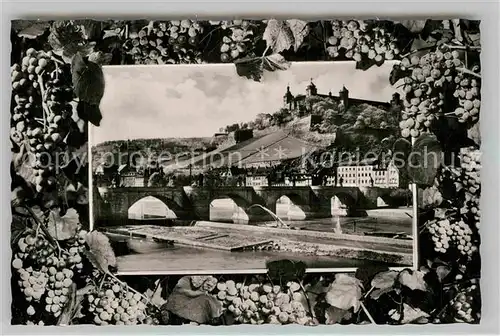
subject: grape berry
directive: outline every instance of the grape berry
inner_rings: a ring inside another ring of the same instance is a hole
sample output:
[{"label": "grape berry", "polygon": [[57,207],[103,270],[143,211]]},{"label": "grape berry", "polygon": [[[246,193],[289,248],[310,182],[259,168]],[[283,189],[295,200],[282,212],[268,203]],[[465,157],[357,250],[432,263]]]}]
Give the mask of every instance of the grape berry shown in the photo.
[{"label": "grape berry", "polygon": [[[405,98],[403,102],[405,108],[400,123],[402,137],[417,137],[423,133],[429,132],[434,122],[445,115],[452,117],[458,117],[460,122],[477,121],[479,112],[480,102],[479,92],[480,88],[480,80],[464,71],[464,65],[461,54],[455,50],[451,52],[445,46],[439,50],[426,54],[421,57],[415,55],[403,58],[400,64],[394,66],[400,71],[404,71],[408,74],[404,79],[404,86]],[[461,105],[452,112],[448,111],[451,105]]]},{"label": "grape berry", "polygon": [[49,52],[39,51],[29,48],[20,65],[15,63],[11,68],[11,75],[14,103],[13,113],[11,115],[11,130],[10,134],[12,141],[18,145],[25,144],[31,154],[29,163],[33,169],[34,175],[33,181],[38,192],[49,192],[56,187],[56,181],[58,156],[67,150],[66,138],[71,131],[84,132],[84,120],[74,115],[72,102],[74,97],[69,66],[62,64]]},{"label": "grape berry", "polygon": [[26,235],[20,238],[17,243],[17,249],[12,262],[12,266],[16,271],[19,286],[24,295],[27,302],[31,303],[27,308],[26,313],[30,317],[40,310],[45,312],[40,321],[51,324],[60,316],[63,308],[68,301],[75,274],[79,274],[83,268],[81,253],[85,243],[86,231],[80,230],[66,249],[59,250],[49,242],[43,234],[36,234],[28,231]]},{"label": "grape berry", "polygon": [[479,150],[472,148],[463,148],[459,156],[460,160],[460,167],[446,167],[445,170],[452,181],[456,190],[463,192],[463,199],[454,201],[458,210],[447,211],[440,211],[443,215],[435,219],[428,223],[428,229],[431,235],[437,252],[446,253],[450,246],[454,246],[460,254],[470,258],[478,251],[480,220],[480,211],[479,204],[481,189],[480,181],[481,155]]},{"label": "grape berry", "polygon": [[332,20],[332,36],[329,37],[327,50],[331,58],[337,58],[343,50],[346,58],[359,62],[365,59],[373,60],[378,63],[387,60],[392,60],[400,54],[400,50],[398,46],[398,41],[384,28],[376,25],[372,26],[363,21],[349,20],[351,21]]},{"label": "grape berry", "polygon": [[263,284],[254,284],[246,285],[242,283],[235,283],[232,279],[224,282],[219,282],[214,293],[218,299],[222,302],[225,309],[234,316],[236,322],[242,323],[259,324],[267,323],[280,324],[284,324],[297,323],[303,325],[310,323],[312,319],[308,314],[302,302],[303,295],[299,292],[301,286],[297,283],[293,282],[288,283],[284,292],[280,286],[267,283]]},{"label": "grape berry", "polygon": [[201,54],[197,49],[199,41],[199,36],[204,32],[204,28],[200,22],[187,19],[180,21],[155,21],[151,31],[149,27],[142,28],[137,34],[131,34],[130,39],[125,42],[124,46],[128,53],[133,57],[135,64],[176,64],[180,63],[189,64],[197,64],[202,63]]},{"label": "grape berry", "polygon": [[98,293],[88,295],[87,300],[89,305],[88,312],[92,314],[94,323],[98,325],[115,325],[158,324],[159,321],[149,316],[147,309],[148,307],[146,299],[139,294],[131,292],[127,287],[122,284],[112,280],[106,282]]}]

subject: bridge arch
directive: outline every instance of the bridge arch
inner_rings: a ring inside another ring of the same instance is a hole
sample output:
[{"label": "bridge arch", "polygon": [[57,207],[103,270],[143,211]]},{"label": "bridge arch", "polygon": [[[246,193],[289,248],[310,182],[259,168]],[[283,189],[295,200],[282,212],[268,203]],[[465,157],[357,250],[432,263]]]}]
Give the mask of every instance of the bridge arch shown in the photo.
[{"label": "bridge arch", "polygon": [[266,211],[267,208],[262,204],[256,207],[251,205],[255,205],[252,201],[236,193],[226,192],[217,195],[211,198],[209,204],[210,204],[209,217],[211,221],[229,221],[238,224],[245,224],[275,220],[269,212],[274,213],[270,210]]},{"label": "bridge arch", "polygon": [[329,196],[330,199],[331,213],[332,216],[348,216],[351,214],[351,210],[356,204],[356,200],[353,195],[347,192],[337,192]]},{"label": "bridge arch", "polygon": [[310,202],[302,197],[297,193],[284,191],[286,192],[281,193],[276,197],[271,202],[275,204],[276,210],[276,214],[281,218],[289,220],[304,220],[309,216],[311,207]]},{"label": "bridge arch", "polygon": [[174,219],[178,217],[174,210],[175,208],[172,203],[165,199],[161,200],[160,198],[153,196],[146,196],[132,203],[128,209],[128,218],[131,219],[142,220],[148,217],[153,218],[165,218]]},{"label": "bridge arch", "polygon": [[175,215],[175,218],[181,219],[185,219],[185,209],[174,200],[164,195],[156,193],[146,193],[142,194],[138,194],[134,195],[128,199],[128,203],[127,216],[129,213],[130,209],[136,205],[140,202],[144,200],[151,199],[155,199],[159,201],[165,205],[168,210]]}]

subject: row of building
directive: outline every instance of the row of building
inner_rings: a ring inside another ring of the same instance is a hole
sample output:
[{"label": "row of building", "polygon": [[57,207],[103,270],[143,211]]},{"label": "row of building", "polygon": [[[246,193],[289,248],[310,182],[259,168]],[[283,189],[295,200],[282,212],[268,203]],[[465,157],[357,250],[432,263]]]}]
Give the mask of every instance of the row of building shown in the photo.
[{"label": "row of building", "polygon": [[[188,159],[183,162],[176,162],[175,166],[159,167],[157,162],[153,167],[144,169],[133,168],[125,165],[106,171],[100,167],[94,170],[94,181],[98,184],[112,184],[118,187],[138,187],[147,186],[150,174],[159,169],[172,170],[179,176],[189,176],[181,179],[183,184],[189,181],[199,185],[203,179],[198,177],[217,167],[221,182],[235,185],[256,186],[283,185],[307,186],[314,185],[359,187],[368,186],[388,188],[396,188],[400,187],[399,171],[392,162],[384,165],[377,160],[364,160],[356,162],[339,162],[336,167],[324,172],[319,176],[304,169],[300,173],[283,171],[276,173],[274,168],[292,160],[296,160],[313,151],[318,151],[318,147],[295,137],[282,130],[265,135],[254,136],[252,129],[237,130],[232,139],[225,148],[216,150]],[[399,97],[395,95],[391,102],[371,101],[349,97],[349,92],[345,87],[340,91],[338,96],[319,93],[313,81],[307,86],[305,95],[293,95],[288,86],[283,99],[283,105],[295,115],[300,116],[311,112],[312,106],[308,106],[308,102],[306,98],[315,96],[332,100],[337,102],[345,108],[359,104],[367,104],[387,109],[399,102]],[[223,142],[219,137],[227,136],[227,133],[214,136],[218,142]],[[175,185],[174,177],[169,173],[171,181],[166,185]]]}]

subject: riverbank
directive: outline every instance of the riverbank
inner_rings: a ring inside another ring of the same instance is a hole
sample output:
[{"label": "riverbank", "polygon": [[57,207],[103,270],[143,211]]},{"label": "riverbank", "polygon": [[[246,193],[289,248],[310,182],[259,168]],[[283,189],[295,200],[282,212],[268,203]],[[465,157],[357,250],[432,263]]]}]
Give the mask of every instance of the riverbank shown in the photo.
[{"label": "riverbank", "polygon": [[[169,228],[158,226],[129,226],[106,229],[112,240],[135,246],[135,253],[129,252],[118,257],[119,274],[128,274],[132,272],[151,274],[151,272],[161,273],[202,272],[236,272],[245,270],[252,272],[265,269],[266,262],[271,260],[288,259],[304,261],[309,269],[328,268],[359,267],[359,265],[381,265],[410,267],[412,263],[412,241],[385,238],[295,230],[210,222],[197,222],[194,227],[177,227]],[[273,248],[269,250],[255,250],[231,251],[227,249],[218,249],[216,245],[211,248],[201,248],[198,236],[205,232],[204,237],[215,231],[219,237],[225,237],[229,245],[238,245],[238,241],[247,244],[262,240],[271,241]],[[146,246],[154,240],[173,243],[156,250],[140,250],[141,244]],[[172,235],[172,231],[187,231],[180,236]],[[133,245],[128,241],[133,239]]]}]

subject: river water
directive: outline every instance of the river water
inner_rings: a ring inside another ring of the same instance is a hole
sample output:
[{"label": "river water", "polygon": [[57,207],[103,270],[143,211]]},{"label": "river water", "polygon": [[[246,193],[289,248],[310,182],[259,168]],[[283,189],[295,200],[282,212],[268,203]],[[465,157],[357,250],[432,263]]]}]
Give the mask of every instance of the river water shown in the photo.
[{"label": "river water", "polygon": [[[152,242],[140,242],[148,252],[128,254],[118,257],[119,269],[121,273],[174,273],[206,271],[233,272],[244,270],[260,270],[265,269],[266,262],[271,260],[286,259],[301,260],[310,268],[334,268],[357,267],[377,264],[372,261],[326,256],[305,255],[300,253],[277,251],[254,251],[232,252],[177,245],[170,247],[161,246],[157,248]],[[370,210],[367,217],[337,217],[306,220],[287,220],[286,216],[295,205],[282,202],[277,205],[277,214],[284,222],[293,227],[299,227],[303,230],[333,232],[339,223],[343,233],[356,234],[395,232],[412,236],[411,208]],[[159,201],[153,198],[145,198],[130,208],[129,217],[135,223],[141,222],[141,219],[148,219],[148,224],[154,223],[156,218],[160,224],[164,218],[175,218],[175,214]],[[227,200],[212,203],[210,214],[211,221],[231,223],[235,212],[239,211],[236,206]],[[276,224],[275,223],[259,223],[259,225]]]}]

